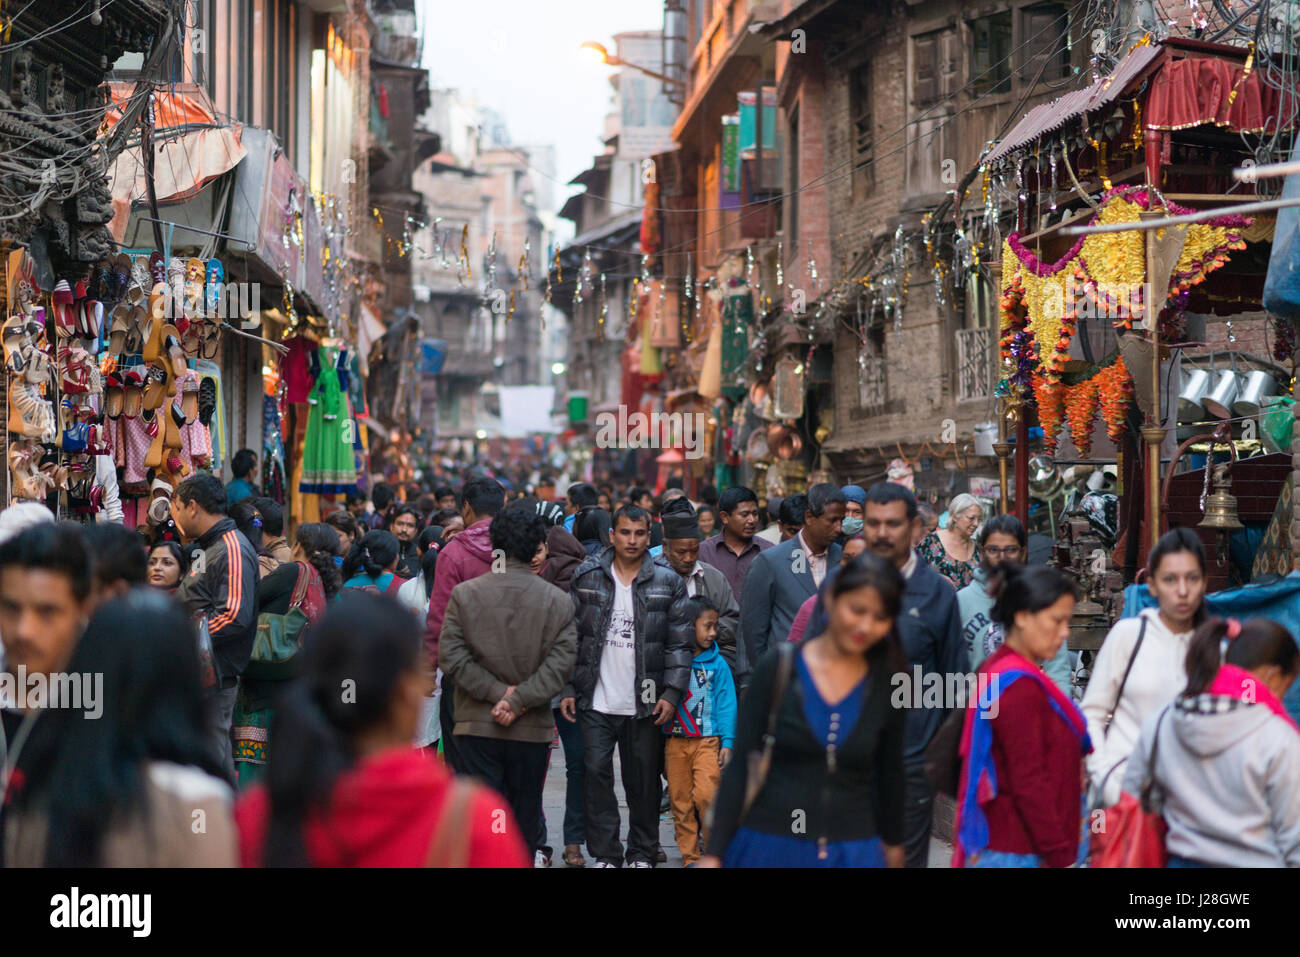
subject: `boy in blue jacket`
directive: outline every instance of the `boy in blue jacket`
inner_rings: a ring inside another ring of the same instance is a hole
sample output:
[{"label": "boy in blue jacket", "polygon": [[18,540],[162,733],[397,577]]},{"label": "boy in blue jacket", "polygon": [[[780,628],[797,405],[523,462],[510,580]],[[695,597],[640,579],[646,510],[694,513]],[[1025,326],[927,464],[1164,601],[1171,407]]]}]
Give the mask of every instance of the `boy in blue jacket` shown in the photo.
[{"label": "boy in blue jacket", "polygon": [[707,598],[698,595],[687,600],[695,627],[696,645],[688,690],[664,731],[668,736],[665,753],[665,767],[677,841],[685,867],[699,861],[701,844],[707,842],[706,815],[714,800],[720,781],[721,773],[731,757],[736,725],[737,697],[730,669],[716,647],[719,613],[717,606]]}]

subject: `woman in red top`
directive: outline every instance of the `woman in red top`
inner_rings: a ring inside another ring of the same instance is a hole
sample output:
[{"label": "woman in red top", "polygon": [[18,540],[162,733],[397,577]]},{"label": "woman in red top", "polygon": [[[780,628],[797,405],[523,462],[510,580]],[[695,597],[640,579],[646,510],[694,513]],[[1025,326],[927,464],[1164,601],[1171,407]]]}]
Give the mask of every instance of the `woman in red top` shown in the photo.
[{"label": "woman in red top", "polygon": [[419,629],[413,627],[409,612],[390,598],[352,591],[307,632],[300,655],[302,674],[287,687],[272,722],[277,751],[267,767],[266,784],[249,790],[236,809],[243,866],[478,867],[526,867],[531,864],[505,800],[487,788],[454,778],[441,762],[412,747],[421,703],[428,692]]},{"label": "woman in red top", "polygon": [[1083,757],[1091,749],[1082,712],[1042,671],[1043,663],[1053,658],[1067,637],[1079,590],[1073,581],[1055,569],[1044,566],[1003,565],[991,617],[1005,629],[1005,643],[979,666],[977,705],[967,710],[961,749],[963,761],[955,826],[954,867],[1065,867],[1077,861],[1081,844]]}]

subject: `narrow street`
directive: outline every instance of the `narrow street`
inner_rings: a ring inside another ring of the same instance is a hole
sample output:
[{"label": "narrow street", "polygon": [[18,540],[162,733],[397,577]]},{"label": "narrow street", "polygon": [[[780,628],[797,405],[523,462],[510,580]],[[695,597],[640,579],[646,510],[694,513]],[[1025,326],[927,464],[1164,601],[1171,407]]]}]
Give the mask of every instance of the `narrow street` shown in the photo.
[{"label": "narrow street", "polygon": [[[543,804],[547,833],[547,842],[554,850],[552,868],[567,869],[561,859],[563,853],[562,826],[565,802],[565,768],[563,747],[555,746],[551,751],[551,763],[546,777]],[[668,860],[659,867],[682,868],[681,856],[676,845],[671,811],[660,813],[659,824],[659,840]],[[945,868],[949,866],[952,852],[951,845],[937,837],[932,837],[928,867]],[[615,791],[619,801],[623,829],[620,836],[626,847],[628,810],[621,782],[617,755],[615,761]],[[584,845],[582,851],[590,868],[591,860]],[[936,818],[941,813],[936,809]]]}]

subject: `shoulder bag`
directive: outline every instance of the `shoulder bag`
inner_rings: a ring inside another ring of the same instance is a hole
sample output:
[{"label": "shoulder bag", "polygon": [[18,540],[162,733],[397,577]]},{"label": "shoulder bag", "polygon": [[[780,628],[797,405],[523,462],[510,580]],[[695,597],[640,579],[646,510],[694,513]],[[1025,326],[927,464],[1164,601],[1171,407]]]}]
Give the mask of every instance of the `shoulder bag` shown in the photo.
[{"label": "shoulder bag", "polygon": [[1091,836],[1090,866],[1100,868],[1164,868],[1167,863],[1166,835],[1167,827],[1161,812],[1156,810],[1152,797],[1156,784],[1155,763],[1157,759],[1159,733],[1171,705],[1165,708],[1156,723],[1146,771],[1138,798],[1125,792],[1114,806],[1095,812],[1101,815],[1100,826]]},{"label": "shoulder bag", "polygon": [[746,788],[740,818],[743,822],[756,799],[761,792],[769,772],[776,738],[775,734],[779,713],[791,681],[794,664],[794,656],[798,646],[787,644],[778,645],[778,660],[768,710],[766,729],[761,741],[761,747],[750,750],[747,756]]},{"label": "shoulder bag", "polygon": [[[1118,689],[1111,707],[1105,715],[1103,723],[1103,740],[1106,738],[1122,697],[1127,681],[1143,642],[1147,625],[1147,619],[1142,617],[1138,637],[1125,669]],[[1093,808],[1099,807],[1102,800],[1106,784],[1111,774],[1125,761],[1120,761],[1111,767],[1096,785],[1089,806]]]}]

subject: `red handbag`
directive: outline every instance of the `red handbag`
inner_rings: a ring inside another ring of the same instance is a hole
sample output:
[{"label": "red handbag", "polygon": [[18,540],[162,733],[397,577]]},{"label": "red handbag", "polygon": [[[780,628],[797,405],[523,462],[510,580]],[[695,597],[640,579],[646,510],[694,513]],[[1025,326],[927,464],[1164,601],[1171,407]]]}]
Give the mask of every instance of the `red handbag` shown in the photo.
[{"label": "red handbag", "polygon": [[1155,783],[1154,770],[1160,729],[1168,709],[1158,719],[1139,798],[1124,791],[1116,804],[1102,810],[1101,828],[1091,836],[1090,866],[1098,868],[1164,868],[1167,864],[1166,836],[1167,826],[1161,813],[1152,810],[1152,793]]}]

